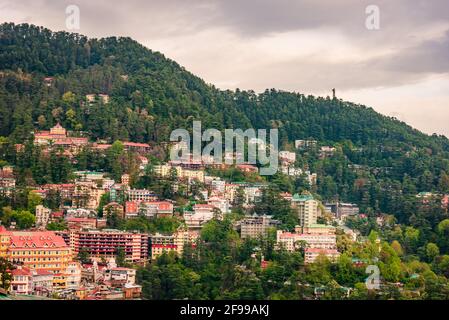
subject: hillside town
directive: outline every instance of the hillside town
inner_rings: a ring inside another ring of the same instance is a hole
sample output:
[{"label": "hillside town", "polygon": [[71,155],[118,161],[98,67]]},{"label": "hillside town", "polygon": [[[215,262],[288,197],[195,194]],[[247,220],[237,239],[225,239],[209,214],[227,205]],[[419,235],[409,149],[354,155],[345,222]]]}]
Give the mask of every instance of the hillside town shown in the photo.
[{"label": "hillside town", "polygon": [[[124,172],[116,182],[108,172],[80,171],[74,173],[74,180],[61,184],[44,184],[29,188],[36,205],[32,207],[33,223],[25,229],[20,228],[14,218],[9,225],[0,225],[0,257],[12,262],[11,279],[7,293],[11,295],[32,295],[62,299],[140,299],[142,287],[136,283],[136,266],[143,266],[154,261],[164,253],[174,252],[181,257],[185,246],[195,246],[200,237],[203,226],[213,219],[221,219],[235,212],[236,207],[243,208],[244,214],[234,221],[234,227],[242,239],[265,237],[271,229],[276,233],[276,247],[292,252],[302,250],[305,264],[312,263],[321,255],[334,262],[339,257],[336,230],[341,230],[357,242],[358,232],[344,226],[345,218],[359,215],[358,207],[354,204],[338,203],[322,203],[309,193],[299,194],[280,193],[279,196],[291,206],[297,218],[293,233],[282,229],[281,222],[266,214],[250,213],[269,185],[257,176],[258,169],[255,165],[243,164],[235,167],[242,177],[249,177],[248,182],[241,178],[238,182],[209,173],[228,169],[226,165],[216,165],[211,161],[164,162],[153,166],[147,157],[152,149],[148,144],[125,142],[119,142],[125,153],[137,159],[137,176],[144,176],[150,167],[156,179],[170,178],[172,191],[184,187],[189,200],[181,206],[175,198],[166,197],[151,190],[132,187],[136,172]],[[48,131],[34,132],[34,143],[43,153],[57,150],[63,156],[75,161],[77,155],[85,148],[106,152],[113,145],[101,143],[90,143],[88,137],[73,137],[58,123]],[[297,153],[291,151],[280,151],[281,173],[290,176],[303,176],[310,186],[316,184],[317,175],[295,165]],[[175,223],[176,231],[156,230],[152,232],[143,232],[130,228],[118,229],[117,220],[128,222],[141,219],[152,221],[164,219]],[[5,165],[1,170],[0,190],[6,198],[15,192],[14,168]],[[321,146],[320,157],[330,156],[335,148]],[[316,141],[296,141],[296,148],[317,145]],[[56,196],[59,205],[51,209],[42,204]],[[15,145],[18,151],[23,150],[24,145]],[[226,157],[235,157],[235,154],[227,154]],[[87,101],[95,98],[88,96]]]}]

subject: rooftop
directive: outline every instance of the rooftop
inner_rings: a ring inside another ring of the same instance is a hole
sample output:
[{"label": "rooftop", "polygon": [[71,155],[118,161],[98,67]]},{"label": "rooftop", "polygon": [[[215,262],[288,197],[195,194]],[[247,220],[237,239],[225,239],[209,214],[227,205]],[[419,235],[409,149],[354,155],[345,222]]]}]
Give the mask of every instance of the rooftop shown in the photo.
[{"label": "rooftop", "polygon": [[302,195],[296,194],[292,197],[292,201],[303,201],[314,200],[314,197],[311,195]]}]

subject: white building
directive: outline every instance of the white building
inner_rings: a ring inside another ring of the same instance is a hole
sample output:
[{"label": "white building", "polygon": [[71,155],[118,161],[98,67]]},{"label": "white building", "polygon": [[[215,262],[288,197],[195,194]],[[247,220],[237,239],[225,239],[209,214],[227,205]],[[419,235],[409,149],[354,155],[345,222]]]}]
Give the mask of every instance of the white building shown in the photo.
[{"label": "white building", "polygon": [[207,200],[208,202],[208,204],[217,209],[218,209],[224,214],[230,213],[230,206],[229,201],[223,198],[214,196],[215,197],[211,197]]},{"label": "white building", "polygon": [[136,280],[136,270],[134,269],[128,268],[116,267],[105,271],[105,280],[108,281],[115,282],[119,282],[125,284],[134,285]]},{"label": "white building", "polygon": [[149,202],[154,201],[158,198],[157,197],[152,191],[145,189],[128,189],[126,192],[127,200],[129,201],[144,202]]},{"label": "white building", "polygon": [[279,157],[281,161],[282,162],[291,163],[295,163],[296,159],[296,153],[287,151],[280,151],[279,153]]},{"label": "white building", "polygon": [[35,209],[35,225],[38,227],[45,228],[47,225],[49,221],[51,213],[51,211],[50,209],[45,207],[42,205],[37,205]]},{"label": "white building", "polygon": [[277,233],[277,245],[284,247],[288,251],[292,252],[299,248],[299,245],[303,242],[307,248],[328,249],[336,249],[336,234],[324,234],[312,233],[308,234],[304,233],[291,233],[278,230]]}]

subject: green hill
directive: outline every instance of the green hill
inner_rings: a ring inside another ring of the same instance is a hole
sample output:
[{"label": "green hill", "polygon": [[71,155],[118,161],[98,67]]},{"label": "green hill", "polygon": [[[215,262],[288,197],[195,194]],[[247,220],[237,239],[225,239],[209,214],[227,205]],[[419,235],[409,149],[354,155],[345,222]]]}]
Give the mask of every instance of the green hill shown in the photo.
[{"label": "green hill", "polygon": [[[259,94],[249,91],[222,91],[206,83],[160,53],[152,51],[129,38],[89,39],[82,35],[51,31],[42,27],[25,24],[17,25],[8,23],[0,26],[0,136],[7,137],[11,143],[22,143],[34,129],[47,129],[59,122],[69,130],[88,132],[92,140],[103,139],[114,141],[118,139],[157,144],[168,140],[171,131],[175,128],[191,128],[193,119],[201,120],[204,128],[279,128],[283,147],[292,148],[294,140],[312,138],[319,141],[319,145],[335,145],[338,149],[336,155],[329,159],[320,159],[313,150],[302,153],[300,164],[319,174],[317,192],[326,199],[338,198],[361,204],[363,209],[381,210],[407,217],[411,214],[401,199],[413,197],[419,191],[449,192],[448,174],[449,170],[449,140],[443,136],[429,136],[395,119],[381,115],[368,107],[336,99],[317,97],[271,89]],[[101,93],[110,95],[110,104],[98,102],[91,105],[85,104],[85,94]],[[298,191],[298,184],[282,186],[288,191]],[[47,87],[45,77],[53,77],[54,81]],[[366,169],[354,171],[354,163]]]}]

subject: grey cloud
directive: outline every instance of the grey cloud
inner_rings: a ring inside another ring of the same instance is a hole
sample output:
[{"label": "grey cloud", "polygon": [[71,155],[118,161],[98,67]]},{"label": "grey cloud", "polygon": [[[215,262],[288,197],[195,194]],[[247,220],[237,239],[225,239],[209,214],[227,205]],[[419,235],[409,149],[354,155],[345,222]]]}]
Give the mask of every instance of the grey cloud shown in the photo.
[{"label": "grey cloud", "polygon": [[229,26],[239,33],[251,35],[259,35],[264,33],[281,32],[302,29],[311,29],[325,27],[340,29],[350,33],[356,33],[365,32],[365,21],[366,17],[365,8],[369,5],[376,5],[380,8],[382,25],[386,28],[394,28],[405,29],[413,25],[417,27],[428,22],[445,21],[449,18],[449,2],[445,0],[424,1],[420,0],[413,1],[407,0],[342,0],[338,1],[332,0],[256,0],[252,1],[230,0],[214,0],[220,14],[218,22]]},{"label": "grey cloud", "polygon": [[388,70],[394,70],[406,73],[445,73],[449,72],[449,29],[443,38],[439,39],[423,41],[420,45],[414,47],[406,48],[400,52],[375,64]]}]

